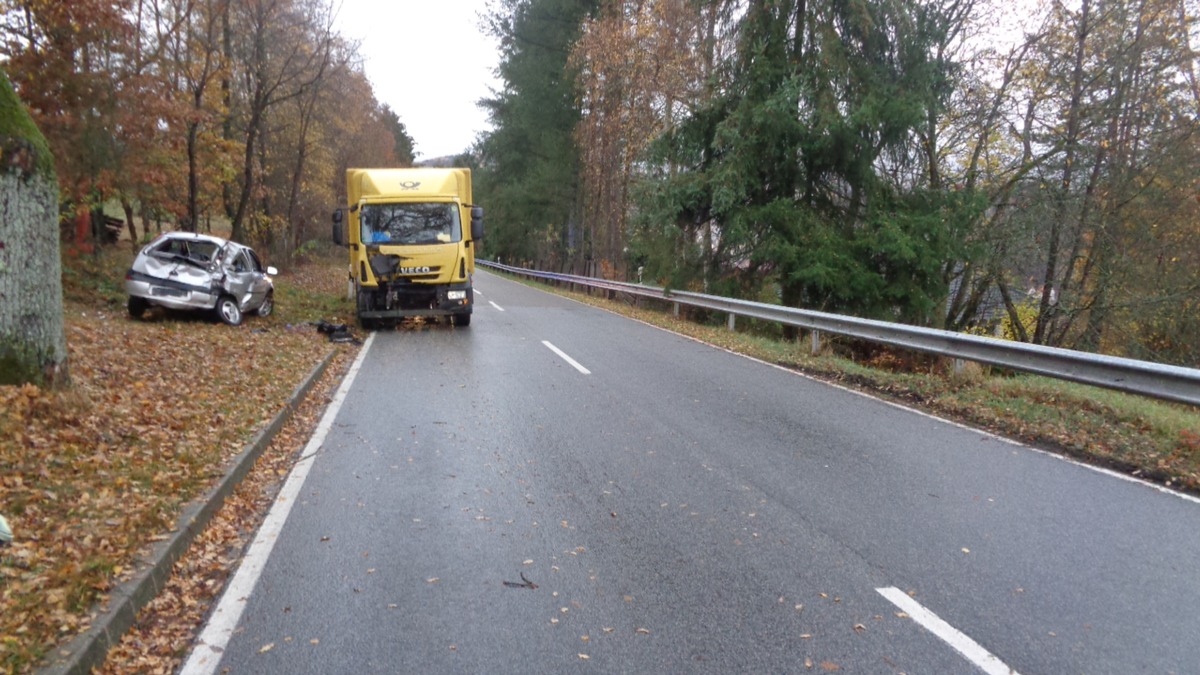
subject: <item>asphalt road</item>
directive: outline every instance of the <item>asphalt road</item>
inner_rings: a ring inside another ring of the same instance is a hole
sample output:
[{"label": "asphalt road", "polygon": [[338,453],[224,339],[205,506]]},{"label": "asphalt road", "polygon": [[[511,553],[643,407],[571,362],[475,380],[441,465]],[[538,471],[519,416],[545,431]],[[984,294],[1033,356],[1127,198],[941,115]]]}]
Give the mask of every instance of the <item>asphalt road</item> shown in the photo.
[{"label": "asphalt road", "polygon": [[226,644],[201,644],[193,654],[190,672],[254,673],[552,673],[564,672],[775,673],[1200,673],[1200,503],[808,379],[481,272],[474,321],[468,329],[434,327],[376,333],[295,498],[268,556],[242,566],[262,569],[251,590],[227,601],[243,607]]}]

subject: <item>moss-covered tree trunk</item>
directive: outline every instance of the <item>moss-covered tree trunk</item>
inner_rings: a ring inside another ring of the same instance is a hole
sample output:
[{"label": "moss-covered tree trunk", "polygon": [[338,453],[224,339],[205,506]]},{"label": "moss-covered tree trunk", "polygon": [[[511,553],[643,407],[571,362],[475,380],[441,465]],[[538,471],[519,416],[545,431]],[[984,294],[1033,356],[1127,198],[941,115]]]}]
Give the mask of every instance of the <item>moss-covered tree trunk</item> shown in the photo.
[{"label": "moss-covered tree trunk", "polygon": [[6,75],[0,70],[0,385],[30,383],[53,386],[67,384],[67,354],[64,333],[58,218],[58,187],[51,156],[45,140],[18,99]]}]

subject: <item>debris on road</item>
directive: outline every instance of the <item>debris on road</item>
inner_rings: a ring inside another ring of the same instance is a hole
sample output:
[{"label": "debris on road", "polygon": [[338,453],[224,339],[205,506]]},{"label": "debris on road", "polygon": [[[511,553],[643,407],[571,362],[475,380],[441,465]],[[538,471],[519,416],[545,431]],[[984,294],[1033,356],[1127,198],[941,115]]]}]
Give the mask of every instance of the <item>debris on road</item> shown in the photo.
[{"label": "debris on road", "polygon": [[522,582],[502,581],[504,586],[512,588],[521,588],[534,589],[538,588],[538,585],[527,579],[522,571],[520,575]]},{"label": "debris on road", "polygon": [[309,323],[315,326],[318,332],[327,335],[330,342],[341,343],[351,343],[357,345],[361,345],[362,341],[355,337],[350,331],[350,327],[346,324],[334,324],[322,320]]}]

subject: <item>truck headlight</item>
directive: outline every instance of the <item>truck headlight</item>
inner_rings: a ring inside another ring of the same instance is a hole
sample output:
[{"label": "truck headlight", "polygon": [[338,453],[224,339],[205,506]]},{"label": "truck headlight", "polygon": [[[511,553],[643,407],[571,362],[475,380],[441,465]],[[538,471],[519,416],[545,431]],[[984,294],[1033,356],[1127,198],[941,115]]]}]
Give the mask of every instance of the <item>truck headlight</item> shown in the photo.
[{"label": "truck headlight", "polygon": [[447,292],[447,300],[465,300],[467,292],[464,290],[451,290]]}]

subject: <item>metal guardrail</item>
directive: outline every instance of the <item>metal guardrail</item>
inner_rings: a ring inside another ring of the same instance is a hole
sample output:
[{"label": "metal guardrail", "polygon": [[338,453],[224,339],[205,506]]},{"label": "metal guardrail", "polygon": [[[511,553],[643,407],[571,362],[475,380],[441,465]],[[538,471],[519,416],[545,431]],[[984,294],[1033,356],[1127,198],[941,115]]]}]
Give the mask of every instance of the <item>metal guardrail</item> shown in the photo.
[{"label": "metal guardrail", "polygon": [[727,313],[731,329],[736,316],[748,317],[797,327],[812,331],[814,353],[818,348],[821,332],[967,361],[972,361],[1161,399],[1200,406],[1200,369],[1181,367],[927,328],[839,315],[649,286],[519,268],[481,260],[477,264],[520,276],[618,292],[673,303]]}]

